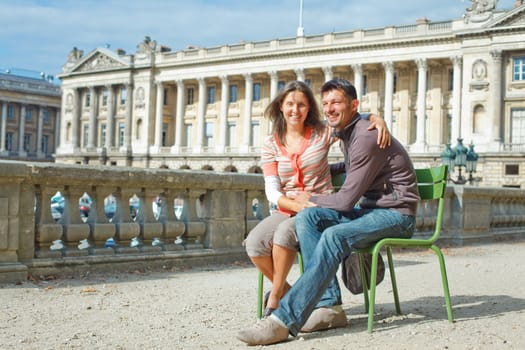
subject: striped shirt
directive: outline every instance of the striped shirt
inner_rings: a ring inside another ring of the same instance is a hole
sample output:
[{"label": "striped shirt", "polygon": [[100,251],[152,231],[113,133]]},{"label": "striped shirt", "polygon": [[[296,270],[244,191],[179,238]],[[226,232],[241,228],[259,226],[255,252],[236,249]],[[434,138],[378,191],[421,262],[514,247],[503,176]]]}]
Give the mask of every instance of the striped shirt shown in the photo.
[{"label": "striped shirt", "polygon": [[[328,161],[328,154],[330,147],[337,139],[331,136],[331,130],[327,127],[323,128],[321,132],[316,131],[311,127],[306,127],[305,139],[298,153],[288,153],[284,146],[280,142],[277,135],[270,135],[265,141],[262,148],[261,164],[264,176],[279,176],[281,184],[281,190],[283,194],[294,191],[305,191],[317,194],[328,194],[333,192]],[[279,211],[290,214],[289,211],[279,209]]]}]

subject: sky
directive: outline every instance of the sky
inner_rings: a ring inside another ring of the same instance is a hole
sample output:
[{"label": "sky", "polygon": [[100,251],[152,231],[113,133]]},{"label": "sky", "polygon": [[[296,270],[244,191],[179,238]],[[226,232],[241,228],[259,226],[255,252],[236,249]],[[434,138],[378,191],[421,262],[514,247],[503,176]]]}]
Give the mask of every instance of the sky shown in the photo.
[{"label": "sky", "polygon": [[[300,0],[0,0],[0,73],[8,69],[29,74],[41,72],[55,76],[61,72],[61,67],[66,63],[69,52],[76,46],[86,55],[97,48],[109,46],[111,50],[122,49],[133,54],[147,35],[158,44],[168,46],[174,51],[182,50],[189,46],[214,47],[242,42],[252,42],[295,37],[299,26]],[[315,0],[303,0],[302,26],[306,36],[327,33],[412,24],[419,18],[425,17],[434,22],[461,18],[467,7],[471,6],[472,0]],[[497,9],[512,9],[515,0],[498,0]]]}]

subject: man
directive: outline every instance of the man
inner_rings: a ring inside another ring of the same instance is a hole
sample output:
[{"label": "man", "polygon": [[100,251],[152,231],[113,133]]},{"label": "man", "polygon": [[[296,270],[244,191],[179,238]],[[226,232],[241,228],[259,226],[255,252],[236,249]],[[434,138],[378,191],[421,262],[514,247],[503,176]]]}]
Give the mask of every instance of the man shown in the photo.
[{"label": "man", "polygon": [[344,79],[335,79],[325,83],[321,89],[323,111],[328,123],[340,137],[345,160],[346,180],[341,189],[335,194],[310,196],[307,192],[299,194],[296,199],[307,207],[296,216],[296,229],[301,247],[301,251],[307,262],[305,272],[281,300],[277,309],[269,316],[261,320],[253,327],[238,333],[238,338],[250,345],[262,345],[276,343],[288,339],[289,334],[296,336],[299,331],[311,331],[346,326],[347,320],[341,305],[341,293],[335,276],[341,261],[356,248],[364,247],[385,237],[407,238],[412,236],[415,224],[415,214],[419,198],[415,173],[410,158],[401,144],[393,138],[391,146],[383,149],[377,146],[377,133],[368,131],[369,122],[360,118],[357,111],[358,103],[355,87]]}]

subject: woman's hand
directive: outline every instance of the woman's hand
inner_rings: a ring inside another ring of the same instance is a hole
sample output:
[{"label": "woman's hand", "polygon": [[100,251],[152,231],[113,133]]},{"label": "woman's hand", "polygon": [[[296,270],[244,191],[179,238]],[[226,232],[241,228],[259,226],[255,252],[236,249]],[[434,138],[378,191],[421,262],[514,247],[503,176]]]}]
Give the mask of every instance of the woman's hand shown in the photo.
[{"label": "woman's hand", "polygon": [[378,129],[378,134],[377,143],[381,149],[391,145],[391,135],[384,119],[372,113],[369,118],[370,124],[368,130]]}]

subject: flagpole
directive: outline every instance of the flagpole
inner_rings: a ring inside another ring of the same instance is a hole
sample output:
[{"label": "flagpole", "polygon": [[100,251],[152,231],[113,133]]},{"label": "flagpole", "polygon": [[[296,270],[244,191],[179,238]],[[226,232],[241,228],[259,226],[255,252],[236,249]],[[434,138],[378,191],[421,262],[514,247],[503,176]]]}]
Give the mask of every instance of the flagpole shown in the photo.
[{"label": "flagpole", "polygon": [[299,19],[299,26],[297,29],[297,35],[298,37],[302,37],[304,36],[303,19],[303,0],[300,0]]}]

